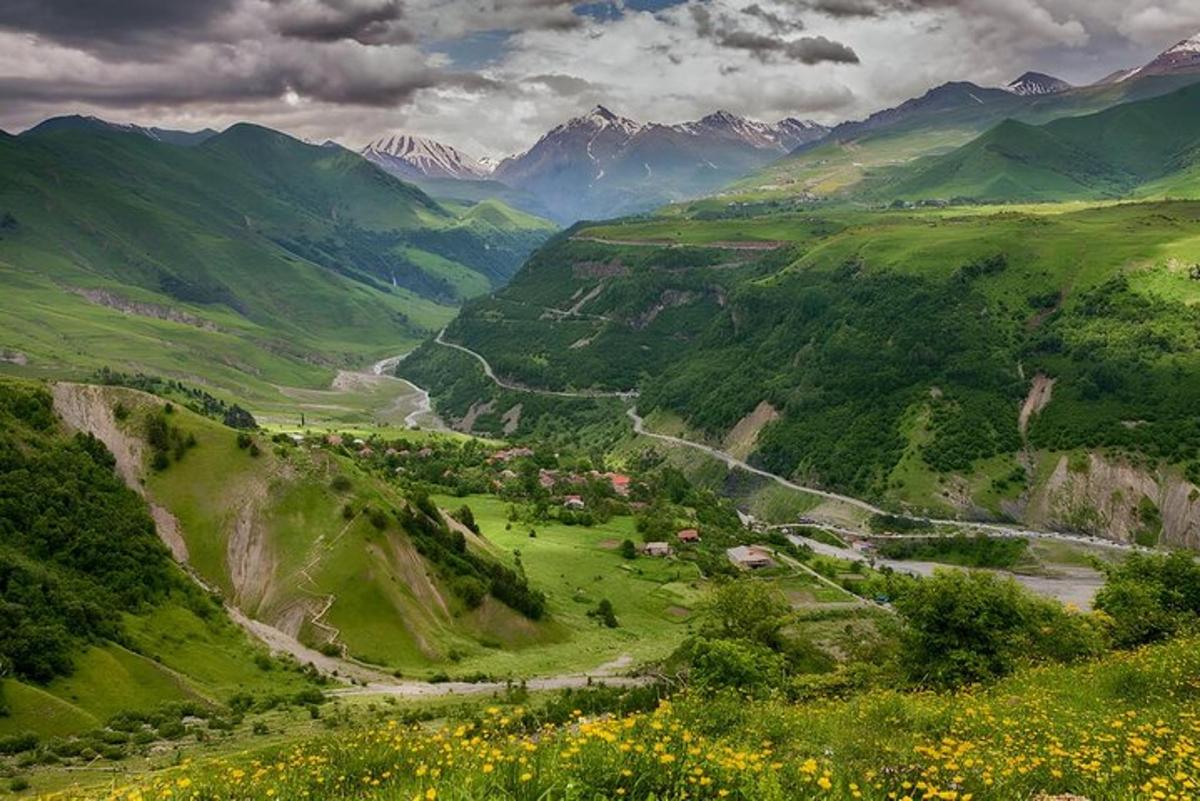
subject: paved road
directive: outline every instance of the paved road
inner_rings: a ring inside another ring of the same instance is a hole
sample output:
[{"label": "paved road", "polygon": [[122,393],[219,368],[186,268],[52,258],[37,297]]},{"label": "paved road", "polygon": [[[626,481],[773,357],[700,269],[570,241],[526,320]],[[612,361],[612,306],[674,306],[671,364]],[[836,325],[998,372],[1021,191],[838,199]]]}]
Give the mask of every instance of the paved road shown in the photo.
[{"label": "paved road", "polygon": [[[1062,566],[1055,568],[1055,573],[1050,575],[1031,575],[1002,570],[989,571],[1010,577],[1034,593],[1086,610],[1090,610],[1096,593],[1104,585],[1104,575],[1097,571],[1086,567]],[[873,564],[877,567],[887,567],[899,573],[920,577],[930,577],[937,569],[957,569],[953,566],[935,562],[912,560],[873,559],[857,550],[835,546],[793,534],[786,537],[795,545],[808,547],[818,554],[846,560]]]},{"label": "paved road", "polygon": [[612,239],[590,236],[573,236],[572,241],[589,242],[609,245],[638,247],[671,248],[680,248],[687,247],[742,251],[763,251],[776,250],[788,245],[788,242],[766,240],[722,241],[687,243],[659,239],[633,240]]},{"label": "paved road", "polygon": [[464,346],[444,340],[445,328],[437,334],[435,340],[437,344],[460,351],[476,359],[481,365],[487,377],[499,386],[513,391],[557,397],[593,399],[606,398],[617,398],[624,399],[637,397],[638,393],[634,390],[609,392],[592,390],[572,391],[558,391],[530,387],[505,380],[497,376],[488,362],[482,355]]}]

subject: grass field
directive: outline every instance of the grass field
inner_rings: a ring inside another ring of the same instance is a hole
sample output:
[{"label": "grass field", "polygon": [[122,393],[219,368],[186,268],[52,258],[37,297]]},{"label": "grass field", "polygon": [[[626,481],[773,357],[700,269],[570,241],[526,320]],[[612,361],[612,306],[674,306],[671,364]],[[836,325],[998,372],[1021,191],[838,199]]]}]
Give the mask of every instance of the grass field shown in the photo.
[{"label": "grass field", "polygon": [[[501,557],[511,562],[516,551],[533,586],[547,593],[551,618],[560,632],[558,641],[509,651],[485,651],[465,658],[458,668],[502,675],[531,675],[590,670],[617,660],[629,665],[664,657],[686,636],[689,615],[706,587],[692,563],[643,557],[631,561],[621,558],[618,545],[627,538],[640,543],[631,518],[621,517],[591,527],[515,522],[509,526],[507,502],[491,496],[435,497],[435,501],[444,508],[453,510],[465,503],[470,506],[484,536]],[[604,597],[613,603],[620,626],[610,630],[586,615]]]},{"label": "grass field", "polygon": [[1190,704],[1200,651],[1192,639],[1076,665],[1026,669],[992,687],[945,694],[874,691],[837,699],[791,704],[778,700],[750,701],[736,694],[711,700],[684,695],[649,713],[575,720],[561,726],[521,731],[521,713],[500,704],[451,728],[380,724],[289,746],[278,768],[254,769],[272,758],[260,752],[208,759],[138,779],[132,788],[148,797],[187,786],[204,796],[345,798],[344,777],[364,777],[352,792],[364,800],[421,797],[458,801],[483,798],[548,799],[573,798],[696,799],[881,801],[906,798],[975,799],[979,801],[1079,797],[1100,801],[1187,798],[1193,793],[1197,723]]}]

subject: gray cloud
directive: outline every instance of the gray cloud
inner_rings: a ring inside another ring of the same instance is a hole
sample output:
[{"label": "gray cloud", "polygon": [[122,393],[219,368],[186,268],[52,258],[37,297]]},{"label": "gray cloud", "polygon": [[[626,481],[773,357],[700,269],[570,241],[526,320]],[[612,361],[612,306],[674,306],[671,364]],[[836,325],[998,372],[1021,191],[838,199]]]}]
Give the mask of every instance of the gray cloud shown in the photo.
[{"label": "gray cloud", "polygon": [[67,0],[4,0],[0,5],[0,29],[30,33],[48,40],[92,50],[117,53],[136,46],[145,50],[158,50],[172,39],[205,30],[212,21],[231,10],[234,0]]},{"label": "gray cloud", "polygon": [[726,14],[714,14],[707,5],[693,5],[688,8],[699,35],[703,38],[710,39],[722,47],[746,52],[764,63],[781,58],[808,64],[815,64],[823,62],[844,63],[860,63],[857,54],[849,47],[821,36],[790,40],[777,35],[766,34],[741,28],[735,20]]},{"label": "gray cloud", "polygon": [[814,11],[838,18],[853,17],[869,17],[876,16],[881,10],[881,4],[872,0],[813,0],[807,6]]},{"label": "gray cloud", "polygon": [[273,11],[275,27],[278,32],[287,37],[320,42],[350,40],[369,45],[410,43],[416,40],[415,34],[401,23],[402,6],[399,0],[276,0]]},{"label": "gray cloud", "polygon": [[760,19],[776,34],[788,33],[803,30],[804,26],[800,20],[793,20],[787,19],[775,12],[765,9],[756,2],[741,11],[745,14]]}]

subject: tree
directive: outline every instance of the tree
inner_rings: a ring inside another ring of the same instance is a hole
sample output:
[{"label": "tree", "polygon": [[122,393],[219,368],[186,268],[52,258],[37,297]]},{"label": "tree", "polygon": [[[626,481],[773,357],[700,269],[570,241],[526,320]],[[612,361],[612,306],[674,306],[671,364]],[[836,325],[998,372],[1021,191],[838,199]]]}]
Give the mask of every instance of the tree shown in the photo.
[{"label": "tree", "polygon": [[1188,555],[1176,553],[1167,556],[1133,554],[1121,564],[1110,568],[1105,586],[1097,594],[1095,606],[1112,620],[1114,642],[1121,647],[1131,647],[1163,639],[1194,622],[1200,614],[1200,566]]},{"label": "tree", "polygon": [[623,558],[630,560],[635,559],[638,554],[637,548],[634,542],[629,539],[625,539],[621,545],[621,554]]},{"label": "tree", "polygon": [[605,626],[609,628],[617,628],[619,623],[615,615],[615,611],[612,602],[606,598],[600,601],[594,610],[589,611],[589,616],[596,618]]},{"label": "tree", "polygon": [[765,582],[754,580],[740,580],[727,583],[715,590],[700,611],[700,631],[704,636],[714,639],[744,639],[775,649],[782,646],[781,630],[790,612],[790,606],[782,593]]}]

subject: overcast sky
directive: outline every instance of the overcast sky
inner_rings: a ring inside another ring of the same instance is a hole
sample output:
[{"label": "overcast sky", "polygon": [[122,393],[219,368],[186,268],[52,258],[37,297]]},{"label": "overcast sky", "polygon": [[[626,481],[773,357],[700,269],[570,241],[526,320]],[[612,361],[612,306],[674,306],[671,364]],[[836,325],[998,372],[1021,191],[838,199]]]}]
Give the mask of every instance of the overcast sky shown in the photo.
[{"label": "overcast sky", "polygon": [[1200,32],[1200,2],[1193,0],[600,0],[581,4],[556,0],[0,0],[0,128],[14,133],[50,115],[91,112],[108,119],[191,129],[251,120],[318,142],[330,137],[354,147],[387,133],[405,131],[438,138],[477,156],[497,156],[525,149],[550,127],[599,103],[634,119],[672,122],[696,118],[719,107],[765,120],[794,115],[830,123],[861,116],[953,79],[1001,86],[1031,68],[1084,84],[1119,68],[1141,64],[1174,42]]}]

